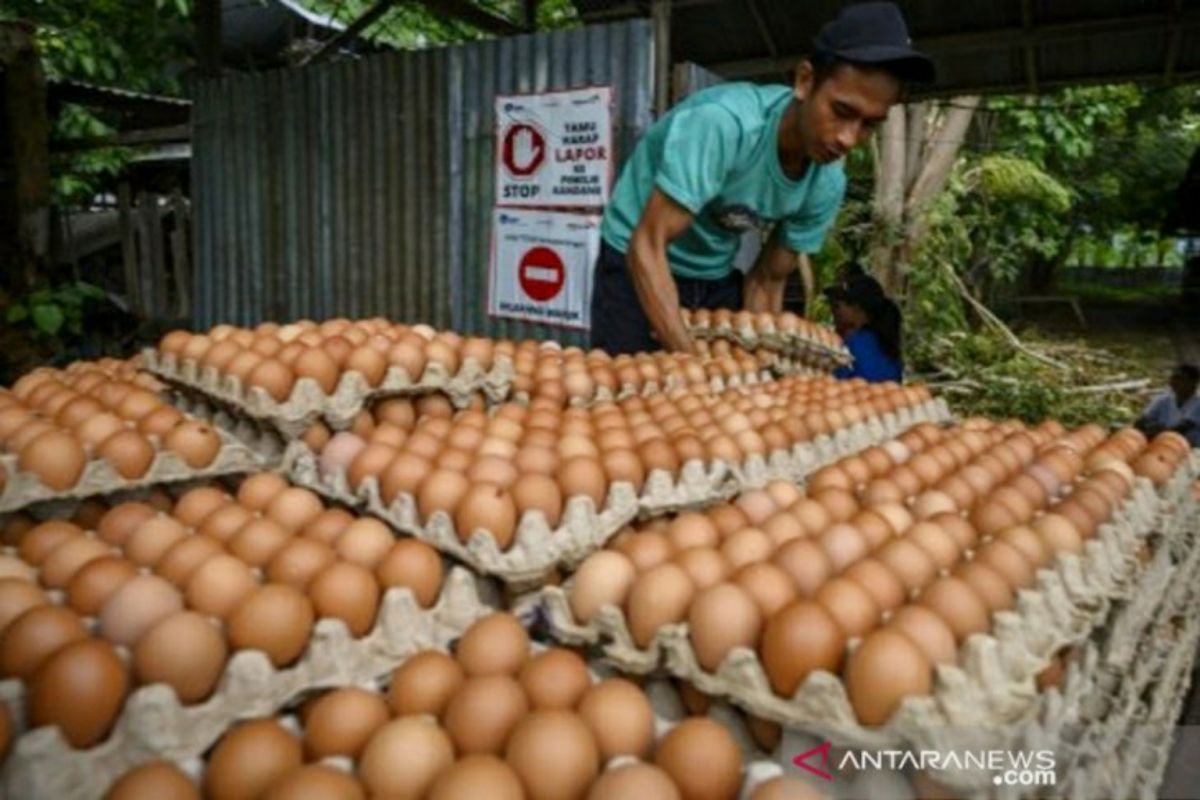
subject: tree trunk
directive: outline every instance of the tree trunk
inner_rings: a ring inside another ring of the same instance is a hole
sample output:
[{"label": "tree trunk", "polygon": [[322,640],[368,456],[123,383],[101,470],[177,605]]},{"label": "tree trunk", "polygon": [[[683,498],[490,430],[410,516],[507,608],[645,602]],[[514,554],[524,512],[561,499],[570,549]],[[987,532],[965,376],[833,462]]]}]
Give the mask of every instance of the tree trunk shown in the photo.
[{"label": "tree trunk", "polygon": [[876,229],[870,257],[872,271],[888,293],[895,297],[903,296],[910,252],[926,231],[928,210],[932,202],[945,187],[980,98],[976,96],[954,98],[953,104],[936,109],[926,102],[893,107],[878,133],[874,200],[873,207]]}]

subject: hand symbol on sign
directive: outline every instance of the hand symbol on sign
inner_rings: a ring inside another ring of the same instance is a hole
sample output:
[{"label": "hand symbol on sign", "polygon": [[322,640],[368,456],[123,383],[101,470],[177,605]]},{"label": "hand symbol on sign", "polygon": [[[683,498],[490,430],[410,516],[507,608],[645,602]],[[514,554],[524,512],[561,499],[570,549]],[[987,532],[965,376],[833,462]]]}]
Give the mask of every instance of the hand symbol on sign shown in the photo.
[{"label": "hand symbol on sign", "polygon": [[532,129],[526,126],[522,126],[517,131],[514,137],[512,147],[512,167],[518,171],[528,171],[541,157],[542,144],[535,135]]}]

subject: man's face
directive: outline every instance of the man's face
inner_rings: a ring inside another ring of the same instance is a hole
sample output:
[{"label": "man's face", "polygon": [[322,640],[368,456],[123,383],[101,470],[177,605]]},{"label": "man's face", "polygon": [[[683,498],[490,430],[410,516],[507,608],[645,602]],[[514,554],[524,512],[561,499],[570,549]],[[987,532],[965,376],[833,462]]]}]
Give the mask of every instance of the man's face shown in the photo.
[{"label": "man's face", "polygon": [[858,67],[852,64],[841,64],[817,86],[811,65],[807,61],[802,63],[797,73],[795,92],[797,98],[803,101],[800,120],[802,138],[809,158],[818,163],[828,163],[843,157],[852,149],[865,141],[885,118],[891,105],[898,101],[901,87],[897,79],[882,70]]}]

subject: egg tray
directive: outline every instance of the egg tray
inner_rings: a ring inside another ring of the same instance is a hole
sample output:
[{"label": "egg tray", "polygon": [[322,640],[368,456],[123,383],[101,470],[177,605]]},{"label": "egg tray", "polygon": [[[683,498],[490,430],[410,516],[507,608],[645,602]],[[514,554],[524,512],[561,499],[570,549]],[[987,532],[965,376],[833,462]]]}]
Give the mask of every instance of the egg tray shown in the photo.
[{"label": "egg tray", "polygon": [[552,634],[566,643],[599,646],[605,657],[626,671],[644,675],[661,668],[694,684],[703,693],[726,697],[755,714],[793,728],[827,736],[837,743],[868,747],[891,747],[907,741],[932,750],[953,743],[958,735],[944,733],[952,726],[1006,728],[1028,718],[1037,695],[1032,680],[1057,650],[1084,640],[1108,612],[1110,600],[1132,592],[1138,563],[1134,555],[1139,538],[1129,518],[1144,518],[1153,488],[1143,480],[1130,501],[1086,544],[1083,556],[1059,555],[1055,569],[1040,570],[1037,590],[1020,590],[1015,611],[994,614],[992,634],[971,636],[960,649],[960,666],[939,666],[933,696],[906,699],[885,727],[866,728],[858,724],[840,679],[829,672],[813,672],[790,700],[774,694],[754,650],[734,648],[714,674],[700,667],[690,646],[685,622],[662,626],[646,649],[636,646],[620,609],[604,606],[588,626],[580,626],[573,620],[568,601],[569,587],[547,587],[541,591],[542,607]]},{"label": "egg tray", "polygon": [[276,401],[263,388],[246,386],[235,376],[223,375],[213,367],[201,367],[193,358],[181,362],[174,355],[161,353],[151,348],[143,351],[147,371],[173,384],[193,390],[230,406],[249,417],[271,423],[288,438],[298,438],[316,421],[323,419],[334,429],[345,429],[369,401],[391,396],[415,396],[437,392],[445,393],[457,407],[465,407],[475,393],[481,392],[491,401],[500,402],[509,394],[515,373],[511,359],[498,358],[490,370],[484,371],[473,358],[464,359],[457,372],[452,374],[439,362],[430,362],[416,381],[402,368],[390,367],[379,385],[373,388],[357,371],[347,371],[342,374],[332,394],[325,394],[314,379],[298,378],[289,397],[285,402]]},{"label": "egg tray", "polygon": [[291,442],[283,458],[283,470],[293,482],[353,508],[362,509],[485,574],[498,576],[515,591],[537,589],[560,568],[572,569],[633,520],[702,507],[725,501],[745,489],[760,487],[776,477],[797,481],[822,464],[890,438],[905,428],[922,421],[943,421],[950,416],[943,403],[931,402],[890,415],[886,420],[877,417],[812,442],[798,444],[790,451],[778,451],[765,458],[755,454],[737,466],[719,460],[707,465],[695,459],[683,464],[678,480],[665,471],[651,471],[639,497],[631,483],[611,484],[604,506],[597,510],[589,497],[568,498],[559,525],[553,530],[539,511],[525,514],[508,549],[501,549],[489,531],[476,530],[464,545],[448,513],[436,512],[422,525],[415,496],[401,493],[389,506],[381,500],[377,478],[367,477],[355,491],[350,487],[344,468],[322,475],[318,456],[301,441]]},{"label": "egg tray", "polygon": [[123,477],[103,458],[89,459],[76,485],[67,490],[56,490],[42,484],[35,475],[18,469],[18,457],[14,454],[0,454],[0,466],[8,475],[7,483],[0,492],[0,514],[16,511],[31,505],[45,502],[78,499],[167,483],[256,471],[270,465],[269,460],[228,432],[217,428],[222,443],[212,463],[202,468],[192,468],[177,454],[164,448],[159,449],[145,474],[140,478],[130,480]]},{"label": "egg tray", "polygon": [[[622,384],[616,392],[602,386],[597,386],[591,397],[570,398],[568,405],[574,407],[588,407],[604,402],[618,402],[634,396],[649,397],[657,394],[689,389],[694,391],[718,393],[735,388],[753,386],[774,381],[774,373],[769,369],[762,370],[740,373],[731,377],[721,376],[713,376],[705,384],[697,386],[677,377],[668,376],[661,383],[657,381],[648,381],[639,386],[628,383]],[[533,396],[528,392],[513,392],[508,399],[526,405],[530,403]]]},{"label": "egg tray", "polygon": [[206,396],[195,392],[185,390],[171,392],[171,402],[178,409],[196,418],[205,420],[229,434],[259,455],[265,468],[274,468],[279,466],[288,442],[274,426],[241,414],[230,408],[214,402]]},{"label": "egg tray", "polygon": [[843,346],[834,348],[802,337],[799,333],[791,334],[776,331],[757,331],[752,325],[736,326],[729,322],[719,324],[710,324],[706,326],[693,325],[689,327],[689,333],[696,338],[709,340],[722,339],[732,342],[749,351],[765,349],[786,354],[815,366],[827,366],[831,369],[837,366],[849,365],[852,361],[849,351]]},{"label": "egg tray", "polygon": [[[307,650],[295,665],[277,670],[262,651],[246,650],[231,654],[214,694],[200,704],[182,705],[170,687],[161,683],[136,688],[129,696],[113,730],[104,742],[88,750],[72,749],[56,727],[46,726],[21,733],[0,772],[0,796],[19,798],[45,797],[60,800],[81,800],[99,796],[96,786],[107,786],[127,770],[154,757],[180,761],[203,754],[236,720],[273,714],[303,693],[315,689],[372,680],[391,671],[400,661],[418,650],[447,646],[479,618],[490,612],[488,590],[469,570],[451,568],[436,603],[425,610],[407,587],[393,587],[383,595],[374,629],[356,640],[340,619],[327,618],[316,621]],[[19,680],[0,681],[0,700],[7,701],[16,721],[24,719],[24,687]]]}]

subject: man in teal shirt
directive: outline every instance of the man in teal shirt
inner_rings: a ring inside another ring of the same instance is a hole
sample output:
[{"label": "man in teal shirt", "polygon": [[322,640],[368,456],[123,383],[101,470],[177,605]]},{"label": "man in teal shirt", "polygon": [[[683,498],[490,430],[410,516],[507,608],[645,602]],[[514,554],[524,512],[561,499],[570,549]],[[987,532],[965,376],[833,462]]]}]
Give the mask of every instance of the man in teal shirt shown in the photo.
[{"label": "man in teal shirt", "polygon": [[[728,83],[691,95],[650,127],[623,169],[601,224],[602,245],[593,281],[592,344],[613,354],[659,349],[690,352],[693,347],[680,313],[681,308],[741,308],[781,312],[785,280],[803,255],[818,252],[842,202],[846,185],[841,159],[849,150],[865,141],[900,97],[905,82],[933,80],[933,63],[912,48],[900,9],[890,2],[869,2],[847,7],[816,36],[812,56],[799,64],[793,86]],[[773,231],[744,284],[732,264],[743,231],[773,224]]]}]

